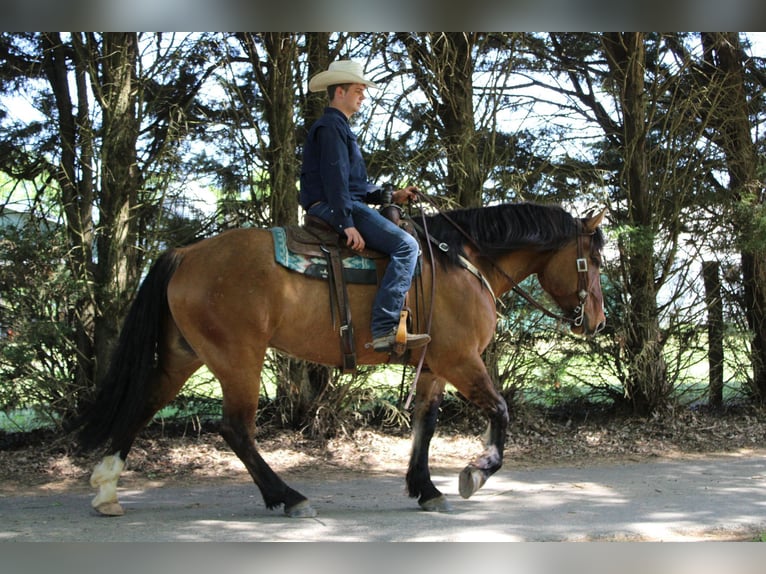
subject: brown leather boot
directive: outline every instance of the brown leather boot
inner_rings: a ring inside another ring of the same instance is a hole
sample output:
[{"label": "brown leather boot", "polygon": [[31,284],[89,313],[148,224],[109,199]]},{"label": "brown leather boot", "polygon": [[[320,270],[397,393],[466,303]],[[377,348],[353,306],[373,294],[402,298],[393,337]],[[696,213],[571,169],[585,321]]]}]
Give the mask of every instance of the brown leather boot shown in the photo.
[{"label": "brown leather boot", "polygon": [[[395,327],[390,333],[373,339],[372,344],[373,349],[377,352],[390,353],[393,351],[396,338],[397,329]],[[432,338],[426,334],[414,334],[406,333],[405,349],[413,349],[421,347],[429,343]]]}]

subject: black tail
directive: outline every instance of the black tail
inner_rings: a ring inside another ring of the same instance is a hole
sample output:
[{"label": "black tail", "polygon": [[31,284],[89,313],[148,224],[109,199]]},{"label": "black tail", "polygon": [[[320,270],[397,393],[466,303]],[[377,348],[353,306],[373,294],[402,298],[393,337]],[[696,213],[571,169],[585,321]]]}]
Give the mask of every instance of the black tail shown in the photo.
[{"label": "black tail", "polygon": [[125,319],[117,346],[114,350],[106,376],[100,383],[95,399],[83,412],[81,420],[83,425],[79,433],[80,444],[83,449],[93,449],[111,440],[113,446],[131,446],[119,443],[132,440],[131,433],[135,433],[143,417],[154,380],[154,371],[157,364],[158,345],[163,334],[163,323],[168,314],[167,287],[182,258],[176,251],[167,251],[159,257],[142,283]]}]

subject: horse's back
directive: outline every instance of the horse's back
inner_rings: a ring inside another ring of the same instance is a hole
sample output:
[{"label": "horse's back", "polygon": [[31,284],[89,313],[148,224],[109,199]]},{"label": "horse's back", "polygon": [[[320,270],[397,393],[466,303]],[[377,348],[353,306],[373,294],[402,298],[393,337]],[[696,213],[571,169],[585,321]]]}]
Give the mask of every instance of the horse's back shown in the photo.
[{"label": "horse's back", "polygon": [[[246,311],[258,302],[278,303],[284,291],[276,285],[290,284],[289,277],[275,261],[273,241],[270,230],[255,228],[229,230],[180,249],[182,260],[168,288],[169,302],[174,313],[183,305],[194,306],[194,311],[225,316],[228,321],[238,322],[238,318],[245,318]],[[269,309],[259,309],[262,316]]]},{"label": "horse's back", "polygon": [[[173,317],[182,334],[197,352],[207,345],[230,353],[235,346],[261,350],[272,347],[313,362],[335,365],[341,361],[338,332],[333,327],[328,282],[287,269],[275,261],[272,232],[265,229],[235,229],[182,248],[182,261],[168,288],[168,300]],[[360,355],[365,355],[364,343],[370,340],[369,321],[375,285],[349,285],[349,295]],[[380,357],[371,358],[372,362],[380,362]]]}]

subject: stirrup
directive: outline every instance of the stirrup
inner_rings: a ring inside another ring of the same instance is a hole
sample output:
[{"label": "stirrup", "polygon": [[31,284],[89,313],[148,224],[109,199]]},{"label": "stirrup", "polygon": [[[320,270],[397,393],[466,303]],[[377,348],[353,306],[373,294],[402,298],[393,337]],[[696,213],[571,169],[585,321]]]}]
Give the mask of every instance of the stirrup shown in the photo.
[{"label": "stirrup", "polygon": [[398,329],[396,329],[387,335],[376,337],[370,345],[374,351],[384,353],[401,355],[407,350],[423,347],[431,341],[431,337],[427,334],[416,334],[404,333],[404,342],[397,341]]}]

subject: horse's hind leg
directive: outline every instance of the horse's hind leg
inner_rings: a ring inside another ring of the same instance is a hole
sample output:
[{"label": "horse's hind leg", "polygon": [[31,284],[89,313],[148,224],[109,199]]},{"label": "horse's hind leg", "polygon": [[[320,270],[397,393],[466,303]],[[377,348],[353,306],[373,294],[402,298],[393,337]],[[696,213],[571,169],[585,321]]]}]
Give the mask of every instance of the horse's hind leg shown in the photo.
[{"label": "horse's hind leg", "polygon": [[163,364],[155,369],[152,375],[156,380],[152,387],[152,394],[143,407],[140,413],[126,426],[126,430],[114,435],[111,439],[109,452],[94,469],[90,478],[90,485],[98,491],[90,504],[100,514],[106,516],[120,516],[125,513],[117,498],[117,484],[130,450],[137,435],[144,426],[149,423],[158,411],[174,399],[187,379],[201,366],[201,362],[187,349],[172,351],[166,348]]},{"label": "horse's hind leg", "polygon": [[431,479],[429,465],[429,453],[430,443],[434,433],[437,421],[439,408],[442,401],[445,382],[430,373],[423,373],[417,383],[414,407],[412,429],[413,441],[408,471],[406,477],[408,493],[410,497],[417,498],[421,509],[429,511],[450,511],[450,506],[443,494],[436,488]]},{"label": "horse's hind leg", "polygon": [[118,500],[117,493],[117,484],[121,473],[125,465],[125,459],[118,453],[103,457],[101,461],[94,469],[90,477],[90,485],[97,489],[97,493],[91,502],[91,506],[100,514],[104,516],[122,516],[124,511]]},{"label": "horse's hind leg", "polygon": [[254,430],[251,421],[254,416],[254,410],[238,408],[230,408],[225,411],[221,429],[221,434],[243,463],[260,490],[267,508],[272,509],[284,504],[284,513],[291,517],[316,517],[316,512],[304,496],[290,487],[275,473],[258,452],[254,443]]},{"label": "horse's hind leg", "polygon": [[255,416],[258,404],[260,374],[263,361],[263,357],[257,359],[231,361],[231,367],[227,366],[216,368],[209,364],[222,385],[223,395],[223,418],[220,433],[243,463],[261,492],[267,508],[271,509],[283,505],[285,514],[291,517],[315,517],[316,513],[306,497],[288,486],[273,470],[257,451],[254,440],[255,428]]}]

